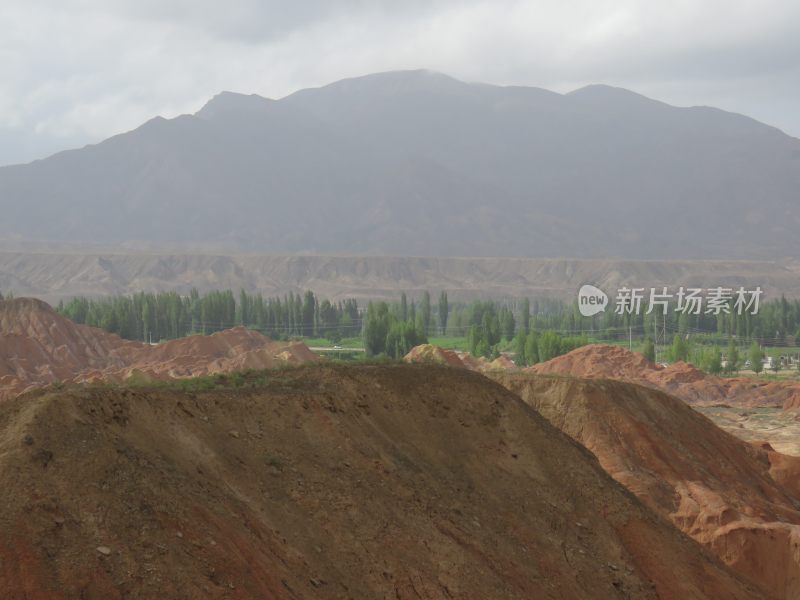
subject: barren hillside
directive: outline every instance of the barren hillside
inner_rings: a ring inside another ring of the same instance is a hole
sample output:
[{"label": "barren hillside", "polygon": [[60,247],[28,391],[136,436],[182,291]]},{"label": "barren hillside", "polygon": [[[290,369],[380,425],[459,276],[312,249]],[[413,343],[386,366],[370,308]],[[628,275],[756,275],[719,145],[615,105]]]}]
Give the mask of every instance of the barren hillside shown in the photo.
[{"label": "barren hillside", "polygon": [[681,529],[714,552],[730,566],[763,586],[776,597],[788,600],[800,597],[800,499],[796,480],[800,472],[800,458],[783,456],[766,447],[755,447],[728,434],[680,400],[662,392],[624,382],[526,374],[494,373],[493,377],[515,392],[553,424],[592,451],[606,471],[656,511],[668,517]]},{"label": "barren hillside", "polygon": [[0,404],[0,587],[2,598],[48,599],[195,598],[534,598],[753,599],[766,597],[613,482],[587,451],[560,432],[513,394],[475,373],[440,366],[405,366],[341,368],[307,367],[272,375],[267,386],[256,389],[220,389],[196,393],[91,389],[31,393]]},{"label": "barren hillside", "polygon": [[0,400],[32,388],[56,382],[123,381],[135,376],[138,380],[181,378],[246,369],[262,369],[278,364],[290,364],[319,360],[302,342],[275,342],[260,334],[240,327],[205,336],[191,336],[153,346],[123,339],[99,329],[76,324],[58,314],[50,306],[38,300],[22,298],[9,301],[0,301]]},{"label": "barren hillside", "polygon": [[525,369],[532,373],[566,375],[596,379],[613,379],[632,382],[663,390],[691,404],[706,406],[721,404],[742,407],[754,407],[763,406],[791,408],[800,406],[800,384],[792,381],[768,381],[763,379],[744,377],[719,377],[708,374],[687,363],[678,362],[663,368],[648,361],[641,355],[618,346],[595,344],[581,347],[567,354]]}]

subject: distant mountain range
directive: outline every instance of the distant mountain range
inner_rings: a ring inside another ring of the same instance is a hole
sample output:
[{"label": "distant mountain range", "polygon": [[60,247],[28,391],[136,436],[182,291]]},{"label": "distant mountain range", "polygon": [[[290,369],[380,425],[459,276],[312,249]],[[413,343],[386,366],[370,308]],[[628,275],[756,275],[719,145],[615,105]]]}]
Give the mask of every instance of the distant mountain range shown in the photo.
[{"label": "distant mountain range", "polygon": [[679,285],[704,288],[713,286],[763,288],[765,300],[773,300],[784,294],[790,298],[800,298],[800,261],[773,262],[739,261],[568,259],[353,256],[272,256],[252,255],[124,253],[111,251],[92,253],[65,252],[0,252],[0,293],[18,296],[33,296],[55,304],[60,300],[82,295],[97,297],[146,291],[175,291],[188,295],[193,287],[204,293],[212,290],[239,289],[275,296],[312,290],[323,298],[342,301],[347,298],[397,300],[404,290],[411,299],[419,299],[427,289],[435,298],[443,289],[455,303],[483,299],[520,298],[556,298],[572,302],[582,284],[592,282],[613,297],[620,287],[670,287],[673,293]]},{"label": "distant mountain range", "polygon": [[154,118],[137,129],[85,148],[64,152],[33,163],[0,168],[0,238],[53,243],[223,244],[246,252],[442,256],[614,257],[660,259],[777,259],[800,256],[800,141],[750,118],[707,107],[676,108],[622,89],[597,84],[563,95],[541,89],[465,83],[428,70],[373,74],[298,92],[280,100],[222,92],[195,114],[170,119]]}]

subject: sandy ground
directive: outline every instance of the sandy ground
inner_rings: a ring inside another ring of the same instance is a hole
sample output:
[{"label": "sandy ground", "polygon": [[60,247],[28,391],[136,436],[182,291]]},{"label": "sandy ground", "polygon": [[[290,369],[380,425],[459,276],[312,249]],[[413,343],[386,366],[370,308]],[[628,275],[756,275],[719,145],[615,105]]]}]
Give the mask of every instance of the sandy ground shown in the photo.
[{"label": "sandy ground", "polygon": [[755,442],[766,441],[777,451],[786,454],[800,457],[800,411],[785,411],[779,408],[772,408],[768,407],[747,409],[728,407],[709,407],[695,406],[694,408],[714,422],[719,427],[748,442]]}]

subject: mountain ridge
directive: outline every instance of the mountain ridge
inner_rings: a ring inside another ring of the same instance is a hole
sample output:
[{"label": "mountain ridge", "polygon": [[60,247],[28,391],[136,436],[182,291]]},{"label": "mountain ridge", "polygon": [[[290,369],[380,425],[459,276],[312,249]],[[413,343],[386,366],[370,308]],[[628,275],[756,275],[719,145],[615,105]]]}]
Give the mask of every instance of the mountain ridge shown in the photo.
[{"label": "mountain ridge", "polygon": [[230,244],[246,252],[279,253],[476,256],[673,258],[774,258],[798,256],[793,234],[800,222],[795,191],[800,188],[800,140],[741,115],[703,107],[677,108],[620,88],[594,84],[563,95],[534,88],[465,83],[441,74],[407,70],[370,75],[299,91],[278,100],[230,92],[219,93],[193,115],[152,119],[136,129],[96,144],[31,163],[0,168],[0,208],[18,216],[0,224],[0,238],[63,243],[188,243]]},{"label": "mountain ridge", "polygon": [[434,294],[443,289],[453,301],[495,298],[556,298],[572,301],[581,285],[590,282],[611,294],[622,286],[717,286],[761,285],[766,298],[800,298],[800,262],[786,264],[746,261],[658,261],[603,259],[540,259],[489,257],[429,257],[281,255],[237,255],[225,253],[138,252],[124,249],[80,251],[57,248],[50,251],[0,251],[0,291],[41,298],[54,303],[75,296],[102,296],[137,293],[141,291],[176,291],[186,295],[194,287],[202,292],[218,289],[243,289],[268,295],[282,295],[290,291],[301,293],[308,289],[332,300],[351,298],[396,300],[403,291],[415,296],[426,290]]}]

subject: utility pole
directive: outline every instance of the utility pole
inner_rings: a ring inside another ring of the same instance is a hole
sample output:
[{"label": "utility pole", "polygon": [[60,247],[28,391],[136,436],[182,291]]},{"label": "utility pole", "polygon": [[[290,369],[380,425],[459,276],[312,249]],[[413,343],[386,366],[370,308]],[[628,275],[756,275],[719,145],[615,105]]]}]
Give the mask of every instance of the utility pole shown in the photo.
[{"label": "utility pole", "polygon": [[629,350],[632,351],[632,326],[629,326]]}]

